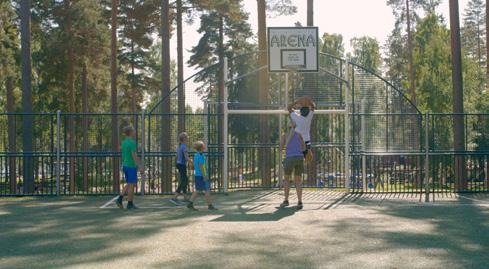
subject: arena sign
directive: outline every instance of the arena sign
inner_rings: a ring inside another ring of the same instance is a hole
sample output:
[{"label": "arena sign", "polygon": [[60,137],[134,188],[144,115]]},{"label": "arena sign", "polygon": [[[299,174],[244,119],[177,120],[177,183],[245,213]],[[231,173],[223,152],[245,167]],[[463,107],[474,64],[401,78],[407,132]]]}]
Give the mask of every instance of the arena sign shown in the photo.
[{"label": "arena sign", "polygon": [[268,66],[270,72],[286,72],[292,70],[303,72],[318,72],[318,54],[319,50],[318,27],[268,27]]}]

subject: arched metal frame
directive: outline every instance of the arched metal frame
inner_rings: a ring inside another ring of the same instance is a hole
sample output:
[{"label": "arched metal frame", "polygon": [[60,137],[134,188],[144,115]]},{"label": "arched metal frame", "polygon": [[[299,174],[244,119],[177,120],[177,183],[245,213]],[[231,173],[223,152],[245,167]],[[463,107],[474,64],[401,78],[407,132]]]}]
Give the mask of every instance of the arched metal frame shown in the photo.
[{"label": "arched metal frame", "polygon": [[[350,153],[355,151],[355,147],[352,148],[350,143],[353,135],[351,127],[352,120],[354,121],[356,115],[360,115],[363,113],[355,110],[355,105],[354,100],[355,96],[355,69],[361,70],[379,80],[392,90],[417,114],[421,116],[421,112],[412,103],[406,96],[389,82],[377,74],[353,62],[328,54],[320,53],[320,56],[332,59],[339,62],[341,71],[338,75],[326,68],[320,67],[320,72],[328,75],[337,80],[346,86],[344,105],[342,109],[328,109],[316,110],[316,114],[340,114],[345,116],[345,135],[344,145],[345,151],[349,154],[345,154],[345,176],[349,187],[350,173],[350,163],[351,157]],[[222,117],[224,129],[223,142],[224,150],[223,171],[224,179],[223,190],[227,192],[229,171],[228,150],[228,115],[281,115],[280,118],[289,113],[285,110],[285,103],[283,109],[230,109],[228,99],[228,86],[229,84],[257,73],[261,70],[267,68],[267,66],[256,67],[252,70],[233,78],[228,78],[228,59],[226,58],[223,64],[225,92],[222,102],[225,103]],[[205,68],[185,79],[184,84],[195,78],[204,72],[213,69],[219,70],[219,63],[215,63]],[[152,115],[167,97],[168,99],[181,85],[177,85],[153,107],[145,115]],[[260,51],[252,52],[237,56],[235,58],[258,54]],[[386,115],[390,111],[385,111]],[[279,125],[282,126],[282,120]]]}]

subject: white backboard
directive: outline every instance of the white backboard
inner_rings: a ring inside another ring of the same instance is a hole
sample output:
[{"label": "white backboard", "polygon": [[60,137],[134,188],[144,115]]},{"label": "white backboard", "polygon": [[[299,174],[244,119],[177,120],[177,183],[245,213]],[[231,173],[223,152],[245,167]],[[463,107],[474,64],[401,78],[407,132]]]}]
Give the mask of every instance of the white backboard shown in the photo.
[{"label": "white backboard", "polygon": [[300,72],[318,72],[318,54],[319,50],[318,29],[317,27],[268,27],[268,66],[270,72],[286,72],[292,70]]}]

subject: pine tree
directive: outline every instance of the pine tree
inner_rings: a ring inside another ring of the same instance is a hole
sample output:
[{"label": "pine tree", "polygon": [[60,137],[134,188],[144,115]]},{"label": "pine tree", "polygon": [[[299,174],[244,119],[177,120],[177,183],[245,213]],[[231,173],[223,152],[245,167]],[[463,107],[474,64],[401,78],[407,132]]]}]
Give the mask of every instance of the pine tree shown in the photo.
[{"label": "pine tree", "polygon": [[[453,98],[453,108],[452,112],[457,114],[453,116],[453,127],[454,143],[453,147],[455,151],[460,152],[465,151],[465,129],[464,116],[459,114],[464,113],[463,99],[463,87],[462,66],[461,43],[460,34],[459,5],[458,0],[449,0],[450,14],[451,49],[452,84]],[[465,161],[463,156],[456,155],[454,164],[455,168],[455,188],[458,190],[462,190],[467,188],[467,180],[465,176]]]},{"label": "pine tree", "polygon": [[147,83],[149,79],[146,69],[149,50],[152,45],[153,40],[152,36],[157,30],[159,21],[158,12],[158,8],[159,1],[155,1],[127,0],[120,3],[118,20],[119,22],[119,31],[120,51],[118,57],[121,67],[130,90],[123,93],[125,100],[121,100],[122,104],[128,103],[130,108],[130,112],[135,113],[140,109],[140,105],[143,99],[144,92],[148,87]]},{"label": "pine tree", "polygon": [[[13,22],[16,15],[9,1],[0,3],[0,25],[3,25],[0,29],[0,55],[3,55],[0,59],[0,86],[0,90],[5,85],[6,102],[5,107],[5,111],[11,113],[15,111],[14,87],[14,83],[18,78],[18,64],[15,59],[19,52],[19,41],[17,35],[18,30],[16,25]],[[8,132],[8,143],[7,152],[13,153],[17,152],[16,141],[15,116],[9,114],[7,118]],[[8,157],[8,180],[10,183],[10,193],[16,193],[17,188],[16,171],[16,157]]]},{"label": "pine tree", "polygon": [[464,26],[461,31],[462,41],[463,53],[478,63],[480,67],[477,72],[477,76],[476,78],[478,82],[480,91],[483,91],[485,86],[485,71],[486,66],[484,64],[487,58],[486,51],[486,41],[485,18],[486,17],[485,10],[485,3],[481,0],[471,0],[468,5],[465,11],[464,22]]}]

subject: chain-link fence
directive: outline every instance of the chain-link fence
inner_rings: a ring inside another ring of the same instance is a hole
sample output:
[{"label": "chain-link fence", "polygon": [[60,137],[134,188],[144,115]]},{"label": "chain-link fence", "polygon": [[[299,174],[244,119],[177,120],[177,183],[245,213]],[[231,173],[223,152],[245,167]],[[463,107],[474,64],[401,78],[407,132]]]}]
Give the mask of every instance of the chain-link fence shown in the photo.
[{"label": "chain-link fence", "polygon": [[[318,110],[329,110],[329,113],[315,115],[311,129],[312,145],[315,157],[307,166],[303,178],[305,187],[349,189],[360,192],[418,192],[488,191],[489,114],[423,114],[395,87],[379,76],[353,63],[325,54],[320,55],[320,69],[318,73],[268,73],[266,66],[258,66],[260,52],[238,56],[229,60],[228,70],[218,63],[202,70],[167,92],[163,99],[153,104],[143,113],[2,113],[0,117],[0,195],[84,195],[117,193],[123,183],[119,146],[123,138],[122,129],[131,124],[137,131],[138,154],[142,157],[145,167],[137,192],[152,194],[170,193],[175,190],[178,178],[175,166],[178,133],[188,132],[190,155],[195,153],[191,145],[200,139],[208,145],[206,152],[212,190],[219,191],[255,188],[279,188],[283,173],[282,163],[284,156],[280,149],[280,137],[288,130],[290,118],[284,113],[247,114],[238,112],[248,110],[286,110],[286,105],[299,96],[309,95],[316,103]],[[453,120],[455,116],[463,116],[465,124],[465,151],[453,151]],[[23,136],[28,133],[32,136],[32,149],[24,149]],[[32,128],[26,132],[21,126],[24,120],[33,120]],[[228,94],[227,108],[223,102],[225,90]],[[226,155],[227,170],[223,166]],[[226,112],[227,126],[223,123]],[[192,168],[188,170],[192,180]]]}]

